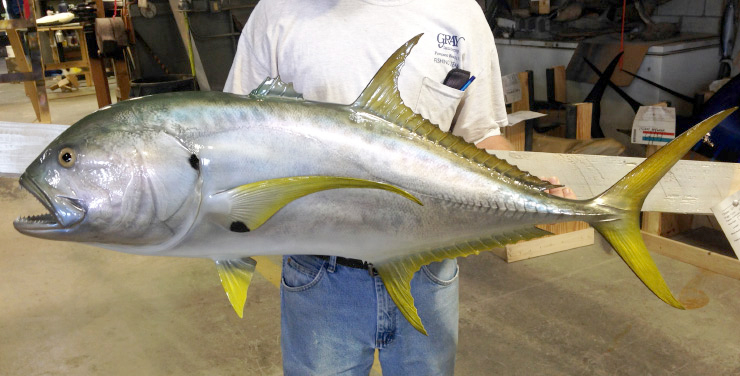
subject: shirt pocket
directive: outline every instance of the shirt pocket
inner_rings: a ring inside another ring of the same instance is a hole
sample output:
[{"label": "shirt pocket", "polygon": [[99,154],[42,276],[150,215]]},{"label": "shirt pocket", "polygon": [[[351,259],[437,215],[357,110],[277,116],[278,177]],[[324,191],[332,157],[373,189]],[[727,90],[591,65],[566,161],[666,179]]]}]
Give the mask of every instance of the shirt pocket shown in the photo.
[{"label": "shirt pocket", "polygon": [[450,128],[459,104],[465,92],[448,86],[424,76],[420,90],[415,110],[419,114],[433,123],[438,125],[442,131],[448,132]]}]

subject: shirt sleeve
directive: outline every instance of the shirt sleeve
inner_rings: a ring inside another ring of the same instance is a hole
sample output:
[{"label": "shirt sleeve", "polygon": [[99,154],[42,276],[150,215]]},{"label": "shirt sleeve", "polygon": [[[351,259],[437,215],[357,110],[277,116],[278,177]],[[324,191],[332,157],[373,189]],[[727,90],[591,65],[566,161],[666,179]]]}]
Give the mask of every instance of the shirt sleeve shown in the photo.
[{"label": "shirt sleeve", "polygon": [[271,58],[271,50],[267,36],[266,38],[268,25],[265,21],[265,11],[259,2],[250,16],[239,38],[237,49],[231,68],[226,80],[223,91],[238,94],[248,94],[266,79],[271,76],[270,64]]},{"label": "shirt sleeve", "polygon": [[476,50],[486,52],[478,55],[474,51],[470,51],[471,57],[471,74],[476,76],[476,80],[472,82],[459,106],[453,133],[464,138],[468,142],[477,143],[489,137],[501,134],[500,128],[508,125],[500,68],[496,47],[490,30],[486,28],[486,32],[483,32],[475,45]]}]

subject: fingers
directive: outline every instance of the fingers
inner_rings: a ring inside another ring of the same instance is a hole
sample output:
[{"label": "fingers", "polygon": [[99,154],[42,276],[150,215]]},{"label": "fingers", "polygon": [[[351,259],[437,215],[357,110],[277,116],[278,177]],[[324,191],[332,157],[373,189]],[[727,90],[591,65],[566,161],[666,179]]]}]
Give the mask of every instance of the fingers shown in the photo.
[{"label": "fingers", "polygon": [[[556,188],[546,189],[545,192],[555,196],[561,197],[569,199],[577,199],[577,197],[573,191],[569,188],[565,187],[560,187]],[[551,177],[540,177],[541,180],[545,180],[554,185],[559,185],[561,184],[559,180],[555,175]]]},{"label": "fingers", "polygon": [[563,195],[562,197],[569,199],[577,199],[577,197],[573,191],[569,188],[565,187],[567,188],[563,188]]}]

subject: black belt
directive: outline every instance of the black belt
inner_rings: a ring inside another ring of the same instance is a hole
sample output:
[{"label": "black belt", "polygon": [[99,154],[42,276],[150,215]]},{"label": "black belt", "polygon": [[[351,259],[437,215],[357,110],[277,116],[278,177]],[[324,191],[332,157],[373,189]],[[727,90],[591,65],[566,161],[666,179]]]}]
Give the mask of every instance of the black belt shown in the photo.
[{"label": "black belt", "polygon": [[[371,276],[377,276],[378,274],[377,270],[373,266],[372,264],[362,260],[349,258],[340,257],[336,257],[336,263],[340,265],[349,267],[351,268],[368,270]],[[314,257],[327,261],[330,260],[330,256],[318,255]]]}]

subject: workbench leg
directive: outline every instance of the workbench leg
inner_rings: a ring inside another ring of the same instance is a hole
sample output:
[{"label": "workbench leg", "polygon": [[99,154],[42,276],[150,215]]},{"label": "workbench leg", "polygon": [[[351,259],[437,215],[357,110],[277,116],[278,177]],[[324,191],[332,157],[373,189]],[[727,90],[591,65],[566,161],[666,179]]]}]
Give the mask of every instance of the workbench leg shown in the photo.
[{"label": "workbench leg", "polygon": [[35,28],[29,28],[26,37],[29,49],[30,65],[30,71],[34,73],[35,79],[34,83],[35,87],[32,93],[34,96],[32,102],[35,101],[38,107],[37,118],[41,123],[51,123],[51,119],[48,100],[46,92],[44,70],[41,58],[41,53],[39,43],[38,33]]},{"label": "workbench leg", "polygon": [[40,59],[40,53],[38,41],[38,35],[35,29],[30,29],[26,35],[29,49],[30,63],[27,59],[17,30],[13,29],[5,30],[8,36],[15,55],[15,59],[20,72],[30,72],[34,73],[35,81],[24,81],[25,91],[34,109],[36,117],[40,122],[47,123],[51,122],[45,85],[43,70]]},{"label": "workbench leg", "polygon": [[83,73],[85,78],[87,88],[88,87],[93,87],[94,85],[92,78],[91,71],[91,67],[88,47],[87,46],[87,41],[83,29],[76,30],[78,38],[80,48],[81,58],[83,62],[85,69]]},{"label": "workbench leg", "polygon": [[103,60],[99,58],[90,58],[90,64],[91,72],[95,88],[96,95],[99,108],[106,106],[111,104],[110,91],[105,73],[105,69],[103,64]]},{"label": "workbench leg", "polygon": [[127,65],[124,59],[114,59],[114,67],[119,94],[117,97],[118,101],[129,99],[130,85],[130,78]]}]

